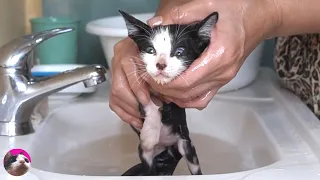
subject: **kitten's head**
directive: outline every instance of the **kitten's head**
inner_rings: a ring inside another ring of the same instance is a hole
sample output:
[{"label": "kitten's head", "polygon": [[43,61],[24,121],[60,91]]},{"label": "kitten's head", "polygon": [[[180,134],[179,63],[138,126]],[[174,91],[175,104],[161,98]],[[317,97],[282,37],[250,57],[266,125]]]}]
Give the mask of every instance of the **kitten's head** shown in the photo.
[{"label": "kitten's head", "polygon": [[162,84],[168,83],[175,78],[189,67],[195,59],[197,59],[210,43],[211,32],[218,20],[218,13],[214,12],[201,21],[196,23],[183,25],[175,24],[151,27],[132,16],[122,11],[119,11],[125,20],[128,31],[128,36],[135,42],[139,49],[142,60],[144,62],[146,71],[157,83]]},{"label": "kitten's head", "polygon": [[26,173],[30,167],[30,162],[28,158],[21,152],[21,153],[17,155],[12,155],[10,152],[5,156],[4,161],[4,166],[8,173],[15,176],[20,176]]}]

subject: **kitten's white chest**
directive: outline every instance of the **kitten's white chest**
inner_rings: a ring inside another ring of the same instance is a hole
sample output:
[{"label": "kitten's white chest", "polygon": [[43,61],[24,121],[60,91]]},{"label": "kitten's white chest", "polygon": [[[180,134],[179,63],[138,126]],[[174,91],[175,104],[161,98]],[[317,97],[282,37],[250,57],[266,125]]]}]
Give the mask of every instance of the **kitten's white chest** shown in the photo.
[{"label": "kitten's white chest", "polygon": [[159,111],[160,106],[158,106],[151,101],[150,102],[150,103],[144,108],[146,116],[143,126],[143,127],[140,132],[140,134],[141,144],[144,149],[149,150],[153,149],[156,145],[163,146],[169,146],[177,142],[178,138],[178,136],[174,134],[171,133],[171,128],[168,126],[162,124],[161,119],[161,114]]},{"label": "kitten's white chest", "polygon": [[145,114],[145,118],[142,129],[141,128],[140,135],[141,144],[143,148],[143,149],[150,150],[152,150],[156,144],[157,145],[159,143],[160,135],[162,124],[161,119],[161,115],[159,111],[160,106],[155,105],[151,100],[150,103],[144,107]]}]

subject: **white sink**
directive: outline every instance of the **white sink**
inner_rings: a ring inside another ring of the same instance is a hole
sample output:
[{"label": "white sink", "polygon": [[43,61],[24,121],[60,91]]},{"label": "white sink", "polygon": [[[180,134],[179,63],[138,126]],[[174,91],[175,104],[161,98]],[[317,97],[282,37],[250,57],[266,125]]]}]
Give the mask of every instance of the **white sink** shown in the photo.
[{"label": "white sink", "polygon": [[[280,87],[274,79],[271,70],[263,70],[259,75],[257,81],[248,87],[237,91],[217,95],[206,109],[202,111],[192,110],[187,110],[187,120],[192,139],[196,147],[204,176],[191,176],[183,159],[179,163],[173,177],[147,177],[152,180],[172,178],[176,180],[180,179],[225,180],[264,180],[281,178],[283,179],[298,180],[303,178],[311,180],[320,178],[320,122],[298,98]],[[144,177],[120,177],[126,170],[139,162],[137,150],[138,142],[138,137],[127,124],[121,121],[109,108],[108,97],[104,98],[94,95],[95,98],[87,98],[69,103],[61,101],[60,108],[54,109],[50,114],[36,129],[35,133],[27,136],[10,138],[0,137],[0,143],[10,147],[18,147],[26,149],[32,157],[32,168],[28,176],[35,176],[40,179],[53,180],[66,180],[73,179],[78,180],[133,179],[144,179]],[[108,94],[109,87],[99,87],[97,94]],[[2,174],[0,168],[0,179]],[[5,148],[0,151],[5,152]]]},{"label": "white sink", "polygon": [[[137,136],[128,125],[124,123],[113,113],[109,109],[107,103],[86,103],[68,106],[55,111],[45,122],[37,133],[40,138],[34,142],[32,151],[30,151],[33,158],[33,167],[42,170],[58,173],[77,175],[101,176],[120,175],[132,166],[139,163],[137,151],[138,140]],[[218,100],[213,103],[205,110],[201,112],[194,110],[187,111],[189,128],[191,133],[191,137],[197,149],[204,174],[230,173],[254,169],[272,164],[280,160],[279,154],[271,137],[269,137],[258,116],[249,108],[244,107],[227,102],[223,102]],[[189,175],[187,167],[182,159],[175,173],[178,175]]]}]

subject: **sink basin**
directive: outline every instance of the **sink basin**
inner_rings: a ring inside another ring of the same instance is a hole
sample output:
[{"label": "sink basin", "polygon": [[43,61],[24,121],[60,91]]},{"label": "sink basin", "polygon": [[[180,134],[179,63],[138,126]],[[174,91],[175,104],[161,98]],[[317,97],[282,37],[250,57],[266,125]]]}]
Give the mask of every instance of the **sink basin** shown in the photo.
[{"label": "sink basin", "polygon": [[[264,69],[259,75],[257,81],[245,88],[232,92],[217,94],[206,109],[202,111],[187,109],[187,119],[192,141],[196,147],[204,176],[200,177],[204,180],[208,179],[221,180],[256,179],[262,180],[279,178],[296,180],[308,177],[307,179],[319,179],[320,159],[320,122],[296,96],[281,88],[275,79],[271,70]],[[51,101],[50,115],[38,125],[35,133],[25,137],[5,138],[0,138],[0,143],[7,147],[21,147],[28,151],[32,159],[32,169],[29,175],[36,175],[39,179],[54,180],[59,179],[96,180],[115,179],[129,168],[139,162],[137,150],[138,142],[138,137],[127,124],[123,122],[109,109],[108,98],[109,85],[105,83],[105,87],[100,87],[95,94],[91,96],[87,95],[68,102],[64,101],[55,102]],[[198,176],[191,176],[183,158],[178,165],[173,179],[198,179]],[[150,179],[168,179],[165,177],[150,177]],[[142,179],[145,177],[125,177],[132,179]],[[7,148],[0,151],[6,152]]]},{"label": "sink basin", "polygon": [[[32,150],[30,151],[33,158],[33,167],[41,170],[63,174],[97,176],[115,176],[120,175],[133,165],[139,163],[137,151],[138,137],[127,124],[122,122],[109,108],[107,103],[85,103],[69,106],[58,109],[43,123],[37,132],[36,136],[41,138],[33,142]],[[205,111],[187,110],[187,119],[192,139],[197,149],[204,174],[212,174],[229,173],[249,170],[258,168],[272,164],[279,160],[279,157],[275,145],[260,121],[258,116],[249,108],[229,102],[215,101]],[[181,160],[174,175],[190,175],[188,170],[185,161]]]}]

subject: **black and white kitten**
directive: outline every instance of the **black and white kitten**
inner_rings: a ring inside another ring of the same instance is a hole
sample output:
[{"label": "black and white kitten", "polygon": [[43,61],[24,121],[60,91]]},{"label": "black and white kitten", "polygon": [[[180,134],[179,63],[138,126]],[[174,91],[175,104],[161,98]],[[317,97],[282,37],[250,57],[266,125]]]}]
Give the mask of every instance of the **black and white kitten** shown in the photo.
[{"label": "black and white kitten", "polygon": [[30,166],[30,162],[28,158],[21,152],[21,153],[16,155],[12,155],[11,152],[8,152],[4,158],[4,167],[6,171],[10,174],[14,176],[21,176],[25,174],[29,170]]},{"label": "black and white kitten", "polygon": [[[175,24],[151,27],[132,16],[122,11],[119,11],[125,20],[128,31],[128,35],[136,44],[140,52],[142,62],[145,64],[144,69],[158,84],[164,84],[169,82],[176,78],[190,66],[195,59],[197,59],[209,44],[212,30],[215,26],[218,20],[218,13],[214,12],[201,21],[196,23],[183,25]],[[185,109],[180,107],[173,103],[167,103],[163,102],[151,95],[151,102],[146,106],[139,105],[139,109],[143,116],[143,126],[141,130],[133,128],[140,138],[139,151],[139,155],[141,163],[133,167],[123,174],[128,176],[143,175],[172,175],[178,163],[182,157],[186,160],[189,170],[192,175],[201,175],[202,173],[196,151],[189,136],[189,131],[187,126]]]}]

